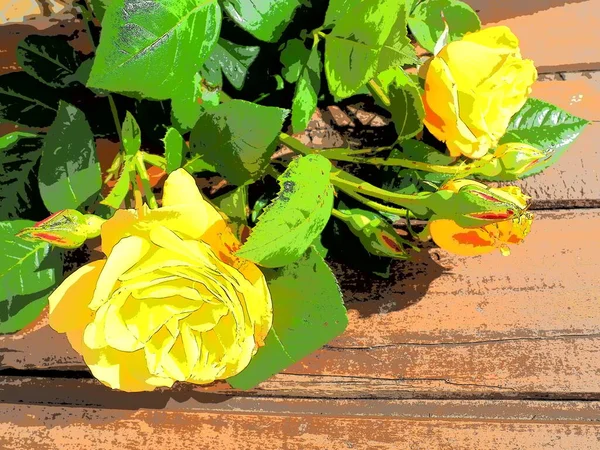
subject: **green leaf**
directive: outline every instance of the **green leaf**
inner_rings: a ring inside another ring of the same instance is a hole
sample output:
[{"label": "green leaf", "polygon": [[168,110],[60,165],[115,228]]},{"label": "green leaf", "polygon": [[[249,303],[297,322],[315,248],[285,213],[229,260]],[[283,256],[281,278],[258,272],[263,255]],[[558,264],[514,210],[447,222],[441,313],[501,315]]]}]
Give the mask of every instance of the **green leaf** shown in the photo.
[{"label": "green leaf", "polygon": [[336,12],[328,15],[336,20],[331,32],[327,37],[325,52],[325,70],[330,90],[334,95],[343,98],[353,95],[371,79],[376,75],[378,70],[387,69],[391,63],[410,62],[414,57],[414,50],[407,45],[406,26],[402,30],[403,19],[405,15],[404,2],[393,0],[367,0],[361,1],[349,0],[345,2],[332,2],[328,8],[337,7]]},{"label": "green leaf", "polygon": [[261,382],[278,373],[318,349],[343,332],[348,322],[346,311],[338,284],[330,269],[318,252],[311,248],[299,261],[277,270],[266,270],[265,274],[273,304],[273,325],[265,341],[265,346],[260,348],[247,367],[239,374],[227,380],[232,387],[239,389],[251,389]]},{"label": "green leaf", "polygon": [[[405,10],[405,14],[398,14],[396,21],[392,28],[392,30],[386,40],[379,56],[377,72],[381,72],[391,68],[398,68],[408,64],[416,65],[418,62],[416,51],[407,34],[407,13]],[[406,7],[411,6],[407,3]]]},{"label": "green leaf", "polygon": [[140,150],[141,146],[141,131],[137,122],[131,113],[127,110],[126,116],[122,125],[122,142],[126,155],[133,156]]},{"label": "green leaf", "polygon": [[198,154],[202,160],[215,167],[219,173],[231,183],[237,185],[242,185],[259,178],[263,173],[269,162],[276,145],[276,140],[288,111],[279,108],[263,106],[240,100],[232,100],[214,107],[208,108],[198,121],[192,132],[190,139],[192,152]]},{"label": "green leaf", "polygon": [[113,0],[90,0],[90,1],[94,16],[101,22],[103,21],[104,13],[105,15],[106,10],[109,6]]},{"label": "green leaf", "polygon": [[4,121],[12,122],[34,127],[45,127],[51,124],[57,112],[59,100],[57,93],[55,91],[24,72],[14,72],[0,76],[0,123]]},{"label": "green leaf", "polygon": [[39,185],[41,194],[48,211],[55,212],[65,209],[77,209],[86,205],[90,200],[94,200],[101,188],[102,182],[100,166],[97,157],[93,134],[83,113],[75,107],[65,102],[61,102],[56,120],[50,128],[44,142],[39,171]]},{"label": "green leaf", "polygon": [[201,83],[202,79],[199,74],[195,74],[189,81],[182,81],[172,95],[171,104],[171,116],[173,125],[178,128],[181,132],[187,132],[193,128],[201,114],[202,110],[202,106],[200,101],[201,95]]},{"label": "green leaf", "polygon": [[508,126],[506,134],[502,137],[499,144],[514,142],[529,144],[545,153],[547,159],[542,163],[538,163],[529,171],[524,173],[520,178],[526,177],[540,172],[553,165],[582,132],[589,121],[572,115],[552,104],[536,99],[530,98],[519,112],[513,116]]},{"label": "green leaf", "polygon": [[43,139],[27,133],[13,132],[0,138],[0,220],[15,219],[21,217],[36,219],[41,219],[46,213],[38,188],[37,175],[37,167],[41,154]]},{"label": "green leaf", "polygon": [[291,21],[296,9],[301,3],[297,0],[223,0],[223,7],[233,21],[242,28],[250,33],[258,39],[268,42],[276,42],[281,36],[286,27]]},{"label": "green leaf", "polygon": [[64,87],[68,85],[69,81],[68,77],[74,76],[82,61],[74,49],[67,41],[60,37],[56,36],[50,36],[30,35],[20,42],[17,48],[17,61],[24,71],[38,80],[52,87]]},{"label": "green leaf", "polygon": [[249,209],[248,200],[248,186],[241,186],[232,191],[225,194],[214,199],[213,203],[229,218],[230,226],[238,238],[241,238],[241,233],[243,228],[247,229]]},{"label": "green leaf", "polygon": [[15,236],[21,229],[32,226],[35,222],[24,220],[0,222],[0,239],[3,255],[0,259],[0,333],[11,333],[20,330],[36,318],[47,303],[47,298],[58,280],[62,274],[62,263],[59,252],[52,250],[49,244],[42,242],[29,242]]},{"label": "green leaf", "polygon": [[111,207],[115,209],[120,209],[126,197],[129,192],[131,180],[130,174],[134,164],[134,160],[130,157],[126,157],[123,170],[119,178],[106,198],[101,201],[100,203]]},{"label": "green leaf", "polygon": [[243,87],[250,66],[254,61],[258,55],[261,47],[253,46],[244,46],[233,43],[224,39],[219,39],[209,58],[212,63],[219,66],[222,72],[233,86],[239,90]]},{"label": "green leaf", "polygon": [[421,46],[433,53],[433,51],[436,43],[444,31],[444,17],[447,22],[449,27],[449,40],[450,42],[461,38],[465,33],[476,31],[482,27],[479,18],[474,10],[470,6],[463,2],[458,0],[426,0],[418,5],[408,19],[408,23],[411,31]]},{"label": "green leaf", "polygon": [[177,169],[181,167],[186,146],[182,136],[175,128],[169,128],[164,138],[165,152],[165,156],[167,165],[166,170],[169,174]]},{"label": "green leaf", "polygon": [[323,230],[329,219],[333,205],[333,189],[329,181],[331,162],[320,155],[307,155],[292,161],[286,170],[278,179],[281,189],[276,199],[265,210],[259,219],[249,238],[237,253],[238,256],[245,258],[265,267],[282,267],[299,259],[315,239]]},{"label": "green leaf", "polygon": [[311,118],[317,107],[317,101],[321,83],[321,56],[317,46],[314,46],[307,60],[300,73],[300,77],[297,83],[292,106],[292,127],[294,133],[300,133],[305,130]]},{"label": "green leaf", "polygon": [[180,82],[191,78],[199,69],[212,50],[218,38],[221,22],[221,10],[215,0],[156,0],[150,3],[146,0],[113,0],[108,8],[104,17],[101,37],[94,64],[88,83],[89,87],[137,95],[161,100],[170,98]]},{"label": "green leaf", "polygon": [[389,99],[390,105],[381,105],[390,111],[397,132],[400,140],[404,140],[413,137],[423,129],[423,120],[425,116],[425,112],[421,95],[420,89],[401,68],[395,68],[386,70],[378,75],[377,79],[383,91]]},{"label": "green leaf", "polygon": [[290,83],[294,83],[298,81],[300,74],[310,55],[310,50],[306,48],[303,41],[299,39],[290,39],[286,44],[280,55],[280,60],[283,66],[282,75],[285,80]]}]

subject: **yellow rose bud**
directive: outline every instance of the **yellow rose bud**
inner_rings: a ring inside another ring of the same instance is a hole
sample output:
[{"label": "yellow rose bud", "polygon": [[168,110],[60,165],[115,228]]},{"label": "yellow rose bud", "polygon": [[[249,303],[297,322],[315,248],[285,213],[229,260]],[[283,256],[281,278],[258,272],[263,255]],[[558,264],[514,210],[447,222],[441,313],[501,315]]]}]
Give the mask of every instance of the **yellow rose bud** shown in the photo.
[{"label": "yellow rose bud", "polygon": [[424,101],[426,114],[424,122],[431,133],[438,139],[446,143],[452,156],[464,155],[468,157],[478,159],[487,154],[490,149],[496,147],[500,138],[504,135],[510,119],[524,104],[531,91],[531,87],[538,75],[532,61],[522,59],[516,37],[506,26],[497,26],[466,34],[461,40],[452,42],[445,46],[436,56],[431,59],[426,73]]},{"label": "yellow rose bud", "polygon": [[429,232],[434,242],[441,248],[456,254],[466,256],[474,256],[489,253],[498,249],[506,256],[510,254],[509,244],[520,244],[530,231],[533,215],[528,212],[512,219],[494,223],[480,227],[467,228],[460,226],[452,220],[447,219],[433,220],[429,225]]},{"label": "yellow rose bud", "polygon": [[251,262],[238,258],[233,254],[240,245],[223,218],[198,190],[193,178],[182,168],[171,174],[165,183],[162,209],[140,211],[120,210],[101,227],[102,249],[108,258],[87,264],[68,277],[50,297],[50,324],[56,331],[65,333],[74,349],[80,353],[96,378],[110,387],[127,391],[147,391],[162,386],[171,387],[176,380],[204,384],[236,375],[245,368],[256,351],[263,343],[272,323],[272,309],[271,298],[262,272]]}]

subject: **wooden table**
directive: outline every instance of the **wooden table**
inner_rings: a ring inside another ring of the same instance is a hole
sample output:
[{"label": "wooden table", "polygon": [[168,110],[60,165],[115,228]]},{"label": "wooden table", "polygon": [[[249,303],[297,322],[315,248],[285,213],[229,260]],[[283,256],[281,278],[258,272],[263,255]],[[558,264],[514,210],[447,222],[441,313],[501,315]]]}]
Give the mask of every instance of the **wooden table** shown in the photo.
[{"label": "wooden table", "polygon": [[347,331],[324,348],[250,391],[237,393],[222,382],[206,388],[183,385],[161,392],[130,394],[111,391],[92,379],[80,357],[71,350],[65,338],[51,330],[43,321],[17,335],[0,337],[0,449],[9,449],[245,449],[535,449],[539,448],[600,449],[600,124],[600,71],[600,0],[518,0],[501,1],[470,0],[486,24],[501,23],[510,26],[521,39],[523,55],[535,60],[545,80],[536,83],[533,94],[594,122],[554,168],[520,183],[535,199],[537,217],[526,243],[514,248],[511,257],[496,255],[463,259],[432,247],[414,262],[397,264],[389,281],[371,279],[336,266],[351,318]]}]

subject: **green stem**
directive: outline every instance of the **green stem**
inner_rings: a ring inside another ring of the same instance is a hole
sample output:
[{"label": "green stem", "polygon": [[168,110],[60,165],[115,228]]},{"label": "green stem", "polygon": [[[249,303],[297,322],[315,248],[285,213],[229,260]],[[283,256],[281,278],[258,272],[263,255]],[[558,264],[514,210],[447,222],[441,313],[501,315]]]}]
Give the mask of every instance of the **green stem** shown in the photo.
[{"label": "green stem", "polygon": [[336,209],[332,209],[331,214],[333,216],[343,221],[345,221],[351,216]]},{"label": "green stem", "polygon": [[124,152],[124,148],[122,134],[122,129],[118,114],[117,108],[113,97],[109,93],[108,98],[108,99],[113,119],[119,139],[121,146],[122,151]]},{"label": "green stem", "polygon": [[351,197],[369,207],[377,211],[386,213],[393,214],[400,216],[405,216],[411,212],[406,209],[396,208],[392,207],[370,200],[363,196],[355,192],[351,191],[344,191],[347,195]]},{"label": "green stem", "polygon": [[373,96],[380,100],[380,101],[384,106],[389,108],[391,105],[391,101],[387,94],[383,90],[381,86],[373,79],[368,82],[367,86],[369,90]]},{"label": "green stem", "polygon": [[167,165],[166,160],[165,158],[160,156],[147,153],[143,151],[140,151],[139,153],[143,159],[144,162],[155,166],[163,170],[166,170]]},{"label": "green stem", "polygon": [[303,155],[318,154],[329,159],[360,164],[364,164],[401,167],[435,173],[453,175],[462,177],[470,175],[488,162],[483,160],[471,164],[459,166],[453,166],[435,165],[423,162],[400,158],[363,157],[355,156],[389,150],[394,147],[389,146],[385,147],[356,150],[344,148],[333,148],[320,150],[311,148],[302,143],[293,137],[285,133],[280,133],[279,138],[279,142],[288,147],[294,151]]},{"label": "green stem", "polygon": [[[138,153],[135,157],[135,168],[137,173],[140,177],[144,190],[144,194],[148,203],[148,206],[152,209],[158,208],[157,202],[151,187],[150,180],[145,164],[144,160],[143,155]],[[138,184],[134,180],[134,184]]]}]

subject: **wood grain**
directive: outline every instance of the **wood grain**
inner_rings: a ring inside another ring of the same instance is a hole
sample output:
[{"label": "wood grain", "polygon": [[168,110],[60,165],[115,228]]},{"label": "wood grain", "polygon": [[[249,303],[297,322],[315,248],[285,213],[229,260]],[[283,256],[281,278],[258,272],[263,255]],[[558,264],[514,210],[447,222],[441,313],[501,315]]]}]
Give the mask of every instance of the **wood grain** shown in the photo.
[{"label": "wood grain", "polygon": [[579,70],[600,70],[600,54],[595,43],[600,42],[600,29],[598,22],[600,7],[600,0],[538,0],[530,1],[514,0],[493,2],[482,0],[467,0],[475,9],[480,11],[482,22],[487,26],[505,25],[509,27],[520,40],[522,53],[524,57],[534,60],[540,73]]},{"label": "wood grain", "polygon": [[117,448],[134,450],[156,448],[171,450],[184,448],[264,450],[321,449],[412,449],[476,449],[480,450],[504,448],[529,450],[556,447],[563,449],[596,450],[600,434],[600,424],[594,423],[527,422],[451,419],[406,419],[390,417],[323,416],[319,414],[306,414],[215,413],[201,411],[177,412],[154,410],[127,411],[119,410],[102,410],[74,407],[57,407],[10,405],[1,405],[0,447],[7,450],[15,449],[100,450]]},{"label": "wood grain", "polygon": [[[346,332],[322,349],[262,384],[248,395],[329,397],[336,398],[573,398],[600,399],[600,304],[597,291],[600,245],[596,231],[600,225],[600,210],[540,212],[531,234],[523,245],[514,247],[512,256],[490,255],[473,258],[461,258],[433,248],[410,263],[398,264],[389,280],[369,278],[360,273],[340,268],[338,274],[349,312],[350,323]],[[42,324],[18,335],[0,337],[0,368],[51,370],[86,370],[79,357],[62,336]],[[212,393],[231,394],[231,390],[222,383],[208,388]]]}]

